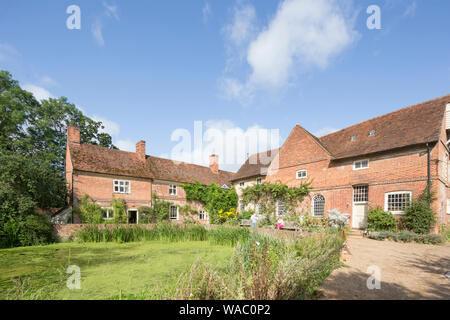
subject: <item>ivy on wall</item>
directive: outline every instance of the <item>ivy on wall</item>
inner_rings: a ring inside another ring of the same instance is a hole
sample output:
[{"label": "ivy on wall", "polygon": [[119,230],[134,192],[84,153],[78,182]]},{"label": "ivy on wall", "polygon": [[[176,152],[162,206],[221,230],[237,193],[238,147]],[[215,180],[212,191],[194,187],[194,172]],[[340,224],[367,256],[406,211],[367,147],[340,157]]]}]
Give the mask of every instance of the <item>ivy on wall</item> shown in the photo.
[{"label": "ivy on wall", "polygon": [[280,181],[273,183],[265,183],[249,186],[243,189],[241,199],[244,206],[251,204],[260,206],[261,211],[260,213],[267,215],[273,215],[276,211],[276,205],[278,201],[282,202],[284,205],[284,212],[287,214],[293,214],[295,210],[298,206],[311,191],[311,182],[304,183],[297,187],[290,187]]},{"label": "ivy on wall", "polygon": [[226,190],[223,189],[214,183],[208,186],[202,185],[197,181],[193,184],[183,184],[182,186],[186,193],[186,199],[189,201],[198,201],[204,205],[210,219],[210,223],[217,224],[223,223],[223,219],[220,218],[219,213],[221,209],[222,212],[229,211],[237,207],[238,197],[234,188]]}]

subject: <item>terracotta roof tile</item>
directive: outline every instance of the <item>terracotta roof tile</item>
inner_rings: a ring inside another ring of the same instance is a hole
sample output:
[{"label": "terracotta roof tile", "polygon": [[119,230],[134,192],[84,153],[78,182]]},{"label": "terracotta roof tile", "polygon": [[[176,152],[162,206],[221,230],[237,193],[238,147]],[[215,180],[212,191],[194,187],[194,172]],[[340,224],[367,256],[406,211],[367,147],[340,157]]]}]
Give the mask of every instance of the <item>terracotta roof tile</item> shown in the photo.
[{"label": "terracotta roof tile", "polygon": [[232,181],[248,178],[256,176],[263,176],[267,174],[267,170],[270,164],[274,157],[278,154],[279,148],[270,150],[258,153],[252,154],[240,168],[233,176]]},{"label": "terracotta roof tile", "polygon": [[224,184],[229,185],[233,173],[231,172],[220,170],[218,174],[214,173],[207,167],[150,156],[146,156],[145,163],[137,158],[135,153],[118,150],[87,144],[70,144],[69,148],[73,166],[75,170],[107,174],[146,178],[156,179],[184,183],[192,183],[196,180],[203,184],[208,185],[212,183],[217,183],[220,187]]},{"label": "terracotta roof tile", "polygon": [[[442,97],[405,108],[360,123],[322,137],[319,139],[329,152],[333,155],[335,159],[339,159],[360,156],[367,154],[419,144],[438,141],[439,137],[446,105],[450,102],[450,94]],[[368,134],[375,129],[375,133],[372,137]],[[356,136],[356,141],[351,141],[351,136]]]}]

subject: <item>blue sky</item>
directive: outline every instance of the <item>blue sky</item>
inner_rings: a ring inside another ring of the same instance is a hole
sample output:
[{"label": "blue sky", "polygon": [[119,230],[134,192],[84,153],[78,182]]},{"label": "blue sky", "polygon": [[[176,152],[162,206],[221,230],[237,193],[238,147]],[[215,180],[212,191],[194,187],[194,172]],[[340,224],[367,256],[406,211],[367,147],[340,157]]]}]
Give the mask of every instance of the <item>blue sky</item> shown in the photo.
[{"label": "blue sky", "polygon": [[[172,157],[179,141],[171,141],[172,134],[179,128],[194,134],[194,121],[203,121],[203,130],[214,129],[220,130],[233,129],[247,133],[253,129],[263,131],[278,129],[282,142],[297,123],[318,136],[397,109],[450,93],[449,1],[404,0],[358,1],[345,0],[229,1],[198,0],[138,1],[103,0],[55,1],[4,0],[0,2],[0,69],[7,69],[26,88],[39,97],[65,96],[90,116],[104,121],[116,144],[123,149],[133,150],[135,142],[142,139],[147,140],[147,154]],[[217,152],[223,161],[225,140],[196,147],[192,141],[191,150],[183,150],[182,154]],[[79,5],[81,12],[81,30],[68,30],[66,8],[71,5]],[[366,21],[370,15],[365,12],[370,5],[378,5],[381,10],[381,30],[368,30]],[[222,164],[221,168],[236,170],[240,164],[241,158]],[[192,158],[191,162],[204,163],[208,160],[204,157]]]}]

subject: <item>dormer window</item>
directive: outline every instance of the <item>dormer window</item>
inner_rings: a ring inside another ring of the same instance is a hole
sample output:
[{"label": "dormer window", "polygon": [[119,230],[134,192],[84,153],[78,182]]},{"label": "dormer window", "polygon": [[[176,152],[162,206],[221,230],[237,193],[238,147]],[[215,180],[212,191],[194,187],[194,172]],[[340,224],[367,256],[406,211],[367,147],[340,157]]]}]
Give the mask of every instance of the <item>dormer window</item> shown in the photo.
[{"label": "dormer window", "polygon": [[351,139],[349,139],[353,142],[356,141],[357,135],[355,135],[351,136]]},{"label": "dormer window", "polygon": [[375,136],[376,130],[372,130],[369,132],[369,136]]}]

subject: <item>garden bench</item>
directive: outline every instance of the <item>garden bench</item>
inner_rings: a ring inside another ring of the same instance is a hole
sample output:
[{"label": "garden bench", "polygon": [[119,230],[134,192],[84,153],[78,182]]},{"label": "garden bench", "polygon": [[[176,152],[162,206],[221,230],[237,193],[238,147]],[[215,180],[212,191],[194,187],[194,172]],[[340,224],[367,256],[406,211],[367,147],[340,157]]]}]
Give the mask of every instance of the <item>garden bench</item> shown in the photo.
[{"label": "garden bench", "polygon": [[240,226],[245,227],[250,227],[251,225],[251,220],[247,219],[241,219],[240,222]]},{"label": "garden bench", "polygon": [[297,223],[295,222],[286,222],[283,228],[281,229],[285,230],[289,230],[296,231],[300,230],[300,229]]}]

